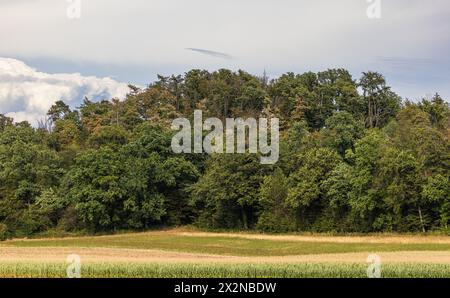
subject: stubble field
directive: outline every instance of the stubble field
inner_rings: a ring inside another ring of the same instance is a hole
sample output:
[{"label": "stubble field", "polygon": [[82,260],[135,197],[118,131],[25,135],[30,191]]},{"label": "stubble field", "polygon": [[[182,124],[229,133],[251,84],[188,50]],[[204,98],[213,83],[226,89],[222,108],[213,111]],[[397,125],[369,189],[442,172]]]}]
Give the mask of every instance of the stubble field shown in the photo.
[{"label": "stubble field", "polygon": [[374,254],[380,256],[382,277],[450,277],[450,237],[442,236],[387,235],[365,236],[287,235],[271,235],[240,233],[213,233],[201,232],[190,229],[174,229],[161,231],[106,236],[42,239],[17,239],[0,243],[0,277],[66,277],[67,264],[66,259],[68,255],[75,254],[81,256],[81,277],[216,277],[220,278],[241,277],[367,277],[368,256]]}]

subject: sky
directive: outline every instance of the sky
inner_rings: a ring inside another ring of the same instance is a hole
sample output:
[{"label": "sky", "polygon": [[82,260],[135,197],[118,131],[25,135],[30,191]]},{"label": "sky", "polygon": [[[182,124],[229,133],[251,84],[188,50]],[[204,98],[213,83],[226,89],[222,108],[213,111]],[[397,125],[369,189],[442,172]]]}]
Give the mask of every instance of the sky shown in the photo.
[{"label": "sky", "polygon": [[181,74],[193,68],[213,70],[227,68],[234,70],[242,69],[260,76],[265,70],[272,79],[288,71],[299,73],[325,70],[329,68],[347,68],[357,80],[363,71],[378,71],[385,75],[390,86],[402,97],[417,100],[439,92],[446,100],[450,99],[450,1],[444,0],[179,0],[0,0],[0,113],[12,116],[18,121],[27,120],[33,123],[42,118],[53,102],[61,98],[75,107],[86,95],[91,99],[125,97],[128,83],[144,86],[156,79],[157,74]]}]

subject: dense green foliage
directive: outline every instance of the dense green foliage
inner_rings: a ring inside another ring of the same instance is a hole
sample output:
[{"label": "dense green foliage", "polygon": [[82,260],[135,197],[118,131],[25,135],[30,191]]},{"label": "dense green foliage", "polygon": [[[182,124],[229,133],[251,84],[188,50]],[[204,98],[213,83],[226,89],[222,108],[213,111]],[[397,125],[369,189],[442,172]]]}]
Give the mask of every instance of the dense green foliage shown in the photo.
[{"label": "dense green foliage", "polygon": [[[193,223],[210,228],[256,229],[268,231],[335,231],[339,232],[414,231],[449,230],[450,212],[450,106],[438,94],[431,100],[425,99],[418,103],[404,101],[390,89],[382,74],[367,72],[357,81],[344,69],[335,69],[317,73],[294,74],[288,73],[272,81],[240,71],[221,70],[214,72],[194,70],[179,76],[163,77],[143,90],[130,85],[130,92],[124,102],[115,99],[95,102],[86,99],[78,109],[72,109],[60,100],[52,106],[39,128],[32,128],[27,122],[13,123],[13,119],[0,115],[0,239],[16,236],[25,236],[55,228],[68,231],[85,230],[89,232],[112,231],[119,229],[144,229],[158,225],[179,225]],[[182,116],[191,118],[195,109],[203,110],[204,117],[279,117],[281,125],[280,161],[274,166],[261,165],[257,156],[251,154],[195,155],[178,155],[173,153],[170,146],[173,133],[169,128],[173,119]]]}]

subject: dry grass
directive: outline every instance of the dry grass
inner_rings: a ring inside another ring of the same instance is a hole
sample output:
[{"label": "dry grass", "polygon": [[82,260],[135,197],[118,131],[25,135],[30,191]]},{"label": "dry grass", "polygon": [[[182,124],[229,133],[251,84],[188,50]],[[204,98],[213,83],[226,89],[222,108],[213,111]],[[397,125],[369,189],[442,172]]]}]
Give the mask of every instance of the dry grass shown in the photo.
[{"label": "dry grass", "polygon": [[293,235],[276,235],[241,233],[209,233],[183,228],[170,230],[105,236],[32,239],[16,239],[0,243],[0,277],[65,277],[67,264],[66,259],[68,255],[77,254],[81,259],[84,277],[366,277],[367,256],[374,253],[380,256],[383,267],[383,277],[450,277],[450,237],[440,236],[413,236],[381,235],[359,236]]},{"label": "dry grass", "polygon": [[[0,263],[48,263],[65,262],[67,256],[71,254],[78,254],[82,258],[82,262],[91,264],[100,263],[170,263],[172,264],[181,263],[209,264],[213,263],[246,264],[285,264],[308,263],[350,263],[365,264],[367,257],[370,252],[364,253],[313,254],[309,255],[277,256],[264,257],[258,256],[253,257],[231,256],[224,256],[207,254],[172,252],[157,250],[126,249],[110,248],[63,248],[59,247],[51,248],[26,248],[2,247],[0,250]],[[378,253],[383,263],[389,263],[394,264],[398,263],[425,264],[450,264],[450,252],[446,251],[400,251],[398,252],[388,252]]]},{"label": "dry grass", "polygon": [[[208,232],[198,231],[191,228],[183,227],[170,229],[139,233],[131,233],[111,235],[95,236],[96,240],[104,238],[110,239],[119,238],[126,236],[134,237],[132,236],[171,236],[194,237],[207,237],[205,238],[217,237],[236,238],[254,240],[287,241],[300,242],[317,242],[322,243],[326,242],[341,243],[362,243],[385,244],[450,244],[450,236],[440,235],[427,235],[377,234],[372,234],[365,236],[356,236],[352,235],[344,236],[334,236],[323,234],[310,234],[306,235],[296,234],[269,234],[241,232]],[[4,244],[13,243],[19,240],[24,240],[30,242],[40,242],[44,240],[48,240],[52,238],[45,238],[41,239],[17,239],[4,242]],[[56,239],[74,240],[87,237],[65,237],[63,238],[54,238]]]},{"label": "dry grass", "polygon": [[178,235],[192,237],[224,237],[248,239],[279,241],[317,242],[321,243],[325,242],[344,243],[363,243],[386,244],[417,244],[424,243],[428,244],[432,243],[439,244],[450,244],[450,236],[420,235],[382,235],[354,236],[330,236],[321,234],[313,235],[283,235],[261,234],[237,233],[217,233],[192,231],[180,228],[169,231],[175,235]]},{"label": "dry grass", "polygon": [[450,264],[450,237],[440,236],[398,236],[394,235],[348,236],[300,235],[275,235],[240,233],[209,233],[183,228],[169,230],[140,233],[90,237],[42,239],[18,239],[0,243],[0,264],[29,263],[54,263],[64,262],[68,254],[79,254],[84,263],[122,263],[145,264],[155,263],[162,264],[190,263],[207,264],[211,263],[234,264],[289,264],[312,263],[346,263],[365,264],[368,255],[374,253],[380,256],[383,263]]}]

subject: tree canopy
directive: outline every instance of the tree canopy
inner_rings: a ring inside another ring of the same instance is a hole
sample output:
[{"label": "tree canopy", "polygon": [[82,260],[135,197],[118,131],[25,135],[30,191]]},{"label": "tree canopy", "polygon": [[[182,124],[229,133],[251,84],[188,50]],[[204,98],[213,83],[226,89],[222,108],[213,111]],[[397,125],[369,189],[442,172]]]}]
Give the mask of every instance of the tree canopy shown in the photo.
[{"label": "tree canopy", "polygon": [[[181,75],[161,76],[144,89],[130,85],[130,92],[124,100],[105,98],[95,103],[86,97],[80,107],[74,108],[59,100],[48,111],[47,118],[36,128],[25,122],[15,123],[13,119],[0,114],[0,238],[27,236],[50,230],[69,231],[104,232],[126,229],[146,229],[153,226],[194,224],[210,228],[255,229],[267,231],[372,232],[449,231],[450,211],[450,104],[438,95],[415,103],[405,100],[393,92],[382,74],[367,71],[357,80],[345,69],[331,69],[317,73],[309,72],[302,74],[287,73],[273,80],[252,75],[244,71],[219,70],[213,72],[195,69]],[[202,109],[204,117],[220,118],[278,117],[281,125],[280,160],[276,165],[261,165],[259,157],[253,154],[174,154],[171,149],[171,139],[176,132],[170,130],[171,121],[178,117],[192,118],[195,109]]]}]

